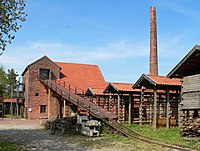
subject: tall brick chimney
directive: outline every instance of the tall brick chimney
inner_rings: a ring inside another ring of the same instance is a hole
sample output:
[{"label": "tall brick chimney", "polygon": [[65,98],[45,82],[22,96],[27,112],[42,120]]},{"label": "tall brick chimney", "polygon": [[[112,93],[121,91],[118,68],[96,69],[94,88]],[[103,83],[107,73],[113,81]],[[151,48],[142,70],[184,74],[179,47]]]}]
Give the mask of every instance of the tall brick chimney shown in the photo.
[{"label": "tall brick chimney", "polygon": [[157,34],[156,19],[156,8],[154,7],[150,7],[150,73],[148,74],[153,75],[158,75],[158,64],[157,49]]}]

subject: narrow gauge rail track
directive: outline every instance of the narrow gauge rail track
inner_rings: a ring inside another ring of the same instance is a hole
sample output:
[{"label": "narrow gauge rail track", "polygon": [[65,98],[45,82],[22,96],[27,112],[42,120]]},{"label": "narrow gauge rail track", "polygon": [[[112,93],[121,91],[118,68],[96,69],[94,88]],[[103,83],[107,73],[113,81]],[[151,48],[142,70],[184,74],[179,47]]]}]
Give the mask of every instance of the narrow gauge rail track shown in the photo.
[{"label": "narrow gauge rail track", "polygon": [[165,147],[172,149],[174,149],[182,151],[187,151],[196,150],[191,148],[192,149],[181,147],[183,146],[172,145],[161,142],[154,139],[151,139],[147,137],[143,136],[132,130],[121,124],[114,121],[108,121],[104,119],[101,120],[106,123],[107,123],[107,124],[123,134],[124,136],[132,138],[143,141],[148,143],[157,145]]}]

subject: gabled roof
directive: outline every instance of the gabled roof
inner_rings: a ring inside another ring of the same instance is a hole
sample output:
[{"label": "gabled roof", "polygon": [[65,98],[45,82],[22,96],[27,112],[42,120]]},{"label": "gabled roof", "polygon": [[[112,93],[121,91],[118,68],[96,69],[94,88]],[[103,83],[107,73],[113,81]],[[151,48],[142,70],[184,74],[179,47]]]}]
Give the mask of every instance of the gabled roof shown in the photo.
[{"label": "gabled roof", "polygon": [[133,87],[134,88],[138,88],[142,86],[151,86],[149,85],[158,86],[181,86],[181,79],[177,78],[168,78],[165,76],[157,76],[153,75],[143,74],[136,82]]},{"label": "gabled roof", "polygon": [[75,86],[79,89],[86,90],[90,87],[91,88],[101,89],[105,88],[107,84],[98,66],[97,65],[83,64],[71,63],[55,62],[56,65],[60,67],[61,67],[61,80],[73,86]]},{"label": "gabled roof", "polygon": [[28,65],[22,73],[21,76],[23,76],[28,69],[29,67],[38,62],[45,58],[52,62],[53,64],[54,62],[45,55],[45,56],[42,57],[32,63]]},{"label": "gabled roof", "polygon": [[133,87],[133,84],[129,83],[120,83],[110,82],[107,86],[104,91],[104,93],[113,92],[117,93],[118,92],[130,92],[139,91],[139,90],[131,88]]},{"label": "gabled roof", "polygon": [[167,77],[172,78],[181,78],[186,76],[195,74],[200,73],[200,47],[199,45],[195,45],[192,49],[172,70],[167,76]]},{"label": "gabled roof", "polygon": [[94,96],[97,95],[104,95],[103,90],[104,92],[104,88],[91,88],[89,87],[86,91],[85,93],[88,94],[86,93],[91,94]]}]

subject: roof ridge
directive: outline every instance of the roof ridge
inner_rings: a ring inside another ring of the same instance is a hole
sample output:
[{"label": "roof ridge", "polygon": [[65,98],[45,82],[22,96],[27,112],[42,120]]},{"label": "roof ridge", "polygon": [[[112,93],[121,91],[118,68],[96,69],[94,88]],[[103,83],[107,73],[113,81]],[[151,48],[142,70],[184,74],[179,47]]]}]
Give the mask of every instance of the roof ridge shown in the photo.
[{"label": "roof ridge", "polygon": [[144,75],[155,77],[166,77],[167,79],[167,76],[161,75],[163,76],[159,75],[156,75],[146,74]]},{"label": "roof ridge", "polygon": [[133,85],[134,83],[122,82],[112,82],[110,83],[117,84],[126,84]]},{"label": "roof ridge", "polygon": [[58,61],[54,62],[55,63],[70,64],[74,64],[81,65],[86,65],[95,66],[99,66],[96,64],[91,64],[81,63],[77,63],[65,62],[56,62]]},{"label": "roof ridge", "polygon": [[160,77],[170,79],[181,79],[179,78],[171,78],[166,76],[154,75],[146,74],[149,78],[152,77]]}]

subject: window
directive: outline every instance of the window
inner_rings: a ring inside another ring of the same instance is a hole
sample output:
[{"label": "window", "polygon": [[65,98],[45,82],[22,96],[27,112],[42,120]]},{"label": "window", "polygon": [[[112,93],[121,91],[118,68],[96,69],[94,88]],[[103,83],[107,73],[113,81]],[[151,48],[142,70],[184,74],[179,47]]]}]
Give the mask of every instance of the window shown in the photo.
[{"label": "window", "polygon": [[45,79],[49,79],[50,75],[50,69],[39,68],[39,78]]},{"label": "window", "polygon": [[46,111],[46,105],[41,105],[40,108],[40,113],[45,113]]}]

